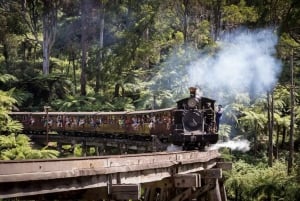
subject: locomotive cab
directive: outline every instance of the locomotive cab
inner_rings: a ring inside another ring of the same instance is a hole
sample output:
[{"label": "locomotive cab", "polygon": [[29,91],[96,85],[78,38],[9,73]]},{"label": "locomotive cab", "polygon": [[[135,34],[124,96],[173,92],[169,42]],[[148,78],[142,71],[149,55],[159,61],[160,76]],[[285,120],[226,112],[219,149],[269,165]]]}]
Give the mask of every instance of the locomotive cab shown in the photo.
[{"label": "locomotive cab", "polygon": [[171,142],[176,145],[183,146],[184,149],[192,149],[196,147],[203,149],[207,145],[216,143],[218,140],[218,134],[216,134],[216,130],[215,113],[214,109],[215,105],[215,100],[209,98],[196,96],[196,88],[192,87],[190,89],[190,97],[182,99],[177,102],[177,107],[174,113],[174,124],[171,137]]}]

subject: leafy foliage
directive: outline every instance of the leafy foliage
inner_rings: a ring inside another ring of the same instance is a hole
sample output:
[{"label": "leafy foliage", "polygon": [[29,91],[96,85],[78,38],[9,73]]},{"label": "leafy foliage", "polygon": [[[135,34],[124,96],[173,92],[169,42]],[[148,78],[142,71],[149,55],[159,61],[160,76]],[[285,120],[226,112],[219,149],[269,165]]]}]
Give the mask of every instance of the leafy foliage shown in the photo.
[{"label": "leafy foliage", "polygon": [[[293,60],[296,86],[300,84],[299,17],[300,5],[298,0],[254,1],[239,0],[235,1],[211,0],[183,1],[179,0],[123,1],[100,1],[83,1],[88,4],[90,12],[86,13],[88,27],[84,32],[81,25],[82,13],[79,1],[60,1],[57,8],[57,20],[56,39],[52,48],[49,48],[50,55],[49,76],[42,75],[43,49],[44,36],[42,32],[43,22],[42,14],[44,5],[42,1],[23,1],[12,0],[0,2],[0,133],[12,134],[6,137],[1,135],[1,158],[6,159],[18,159],[56,157],[58,153],[47,150],[38,151],[31,148],[28,140],[22,135],[17,135],[22,127],[20,123],[11,120],[8,114],[11,110],[38,111],[48,104],[54,111],[105,111],[128,110],[162,108],[174,106],[176,100],[188,96],[187,89],[189,87],[188,66],[203,53],[214,56],[218,49],[218,40],[224,33],[233,31],[237,28],[244,27],[252,29],[270,27],[274,27],[279,36],[277,51],[273,56],[281,60],[283,64],[279,83],[274,89],[274,145],[278,150],[278,159],[286,160],[287,155],[286,148],[291,117],[290,88],[290,68]],[[284,172],[285,166],[281,163],[276,163],[271,169],[265,166],[267,146],[267,105],[265,96],[251,97],[246,93],[240,93],[233,96],[225,90],[217,101],[225,100],[223,116],[219,133],[225,139],[237,136],[241,136],[251,141],[251,151],[246,156],[232,151],[227,153],[228,159],[235,160],[243,157],[247,163],[239,161],[227,181],[229,199],[237,200],[271,200],[299,200],[299,173],[288,178]],[[295,128],[300,128],[299,88],[296,88]],[[299,129],[295,129],[295,150],[298,156],[297,143],[300,138]],[[82,59],[83,47],[86,47],[86,60]],[[86,87],[86,95],[80,94],[82,86]],[[75,152],[79,157],[81,151],[79,146]],[[103,30],[99,29],[103,24]]]},{"label": "leafy foliage", "polygon": [[[16,160],[27,159],[50,158],[55,158],[59,156],[59,152],[52,150],[42,149],[44,150],[36,150],[31,148],[30,140],[28,136],[21,134],[17,134],[22,130],[23,126],[20,122],[12,120],[9,113],[13,107],[18,101],[12,97],[14,90],[4,91],[0,90],[0,134],[4,133],[9,135],[0,135],[0,160]],[[6,78],[13,78],[13,76],[7,75],[0,76],[2,82],[7,82],[11,79]]]},{"label": "leafy foliage", "polygon": [[256,7],[247,6],[244,0],[243,0],[237,5],[233,4],[226,6],[224,6],[224,13],[223,21],[230,27],[228,28],[233,28],[247,22],[256,22],[258,18],[258,14],[255,8]]},{"label": "leafy foliage", "polygon": [[28,136],[21,134],[17,135],[13,134],[9,134],[11,135],[5,136],[0,135],[0,156],[1,160],[14,160],[35,159],[58,158],[59,152],[55,150],[46,150],[48,149],[36,150],[31,148],[30,140]]},{"label": "leafy foliage", "polygon": [[279,162],[275,163],[273,167],[267,167],[262,164],[254,165],[250,165],[243,161],[239,161],[234,163],[233,170],[229,173],[229,177],[225,183],[228,193],[229,199],[240,200],[244,200],[250,197],[257,201],[264,200],[296,200],[297,195],[293,194],[289,194],[288,191],[292,191],[298,188],[299,190],[299,185],[289,177],[287,175],[286,171],[286,167],[283,162]]}]

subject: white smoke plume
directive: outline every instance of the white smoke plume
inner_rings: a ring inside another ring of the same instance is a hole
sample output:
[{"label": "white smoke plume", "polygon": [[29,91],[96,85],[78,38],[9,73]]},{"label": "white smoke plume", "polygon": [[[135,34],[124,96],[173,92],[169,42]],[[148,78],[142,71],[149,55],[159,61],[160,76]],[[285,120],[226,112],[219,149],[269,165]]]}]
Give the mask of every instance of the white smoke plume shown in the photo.
[{"label": "white smoke plume", "polygon": [[182,150],[182,146],[179,146],[172,144],[168,146],[166,151],[169,152],[183,151]]},{"label": "white smoke plume", "polygon": [[220,99],[217,94],[223,93],[237,94],[235,93],[247,92],[252,95],[259,95],[273,88],[277,81],[277,77],[281,71],[281,62],[276,59],[276,51],[275,47],[277,43],[277,37],[275,32],[270,29],[264,29],[259,31],[241,30],[227,34],[218,42],[220,48],[215,55],[207,55],[207,54],[200,56],[198,60],[192,63],[188,68],[191,86],[200,86],[206,93],[205,95],[213,98]]},{"label": "white smoke plume", "polygon": [[214,150],[222,148],[230,148],[231,150],[235,150],[239,151],[246,152],[250,150],[250,142],[247,140],[241,140],[233,141],[235,140],[230,140],[230,141],[218,143],[213,145],[208,148],[210,150]]}]

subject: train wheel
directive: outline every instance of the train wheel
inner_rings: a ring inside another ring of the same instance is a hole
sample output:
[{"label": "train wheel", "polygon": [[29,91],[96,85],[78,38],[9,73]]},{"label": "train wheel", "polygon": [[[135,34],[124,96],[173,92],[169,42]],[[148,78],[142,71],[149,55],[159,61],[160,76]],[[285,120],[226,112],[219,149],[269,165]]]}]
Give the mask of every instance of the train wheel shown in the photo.
[{"label": "train wheel", "polygon": [[205,151],[205,148],[206,144],[204,143],[200,143],[199,147],[198,145],[198,150],[201,151]]},{"label": "train wheel", "polygon": [[182,150],[185,151],[193,150],[194,149],[190,146],[185,144],[182,146]]}]

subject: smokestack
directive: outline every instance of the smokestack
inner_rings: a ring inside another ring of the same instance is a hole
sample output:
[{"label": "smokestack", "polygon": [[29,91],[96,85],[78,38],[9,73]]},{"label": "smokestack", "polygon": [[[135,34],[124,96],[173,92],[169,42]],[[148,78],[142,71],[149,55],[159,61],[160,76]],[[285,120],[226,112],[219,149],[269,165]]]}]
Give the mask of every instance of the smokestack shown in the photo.
[{"label": "smokestack", "polygon": [[196,94],[197,88],[193,87],[190,87],[189,89],[190,93],[190,97],[193,98],[197,97],[196,96]]}]

